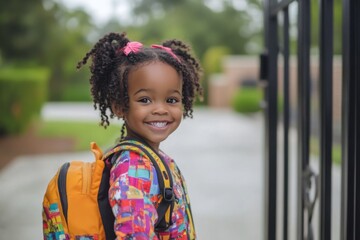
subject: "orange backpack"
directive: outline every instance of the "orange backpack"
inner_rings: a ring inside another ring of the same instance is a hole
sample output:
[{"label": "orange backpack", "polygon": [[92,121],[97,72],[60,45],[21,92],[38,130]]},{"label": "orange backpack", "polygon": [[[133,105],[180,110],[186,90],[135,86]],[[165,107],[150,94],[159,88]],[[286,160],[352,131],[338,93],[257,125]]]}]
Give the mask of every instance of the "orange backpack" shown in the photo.
[{"label": "orange backpack", "polygon": [[95,158],[95,162],[90,162],[74,161],[63,164],[53,178],[49,182],[43,201],[43,232],[44,240],[61,240],[65,239],[78,240],[103,240],[116,238],[113,227],[114,225],[114,217],[108,199],[110,168],[106,165],[105,161],[112,158],[114,154],[118,153],[124,150],[134,151],[147,156],[151,161],[156,170],[158,176],[161,196],[159,202],[157,210],[158,214],[158,220],[154,228],[158,230],[163,230],[167,228],[171,225],[171,217],[174,201],[174,196],[172,188],[172,180],[168,166],[163,161],[151,148],[135,140],[124,140],[110,151],[104,155],[99,147],[95,143],[91,143],[91,150],[94,154]]}]

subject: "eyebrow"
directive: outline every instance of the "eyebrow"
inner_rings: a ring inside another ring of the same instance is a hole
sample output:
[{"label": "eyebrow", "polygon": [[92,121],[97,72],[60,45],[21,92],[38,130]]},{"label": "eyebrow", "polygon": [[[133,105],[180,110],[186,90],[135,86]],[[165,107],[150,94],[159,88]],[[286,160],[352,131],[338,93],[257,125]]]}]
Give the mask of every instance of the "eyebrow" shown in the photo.
[{"label": "eyebrow", "polygon": [[151,92],[154,90],[148,89],[140,89],[133,94],[136,95],[139,93],[144,92]]},{"label": "eyebrow", "polygon": [[[150,89],[146,89],[142,88],[144,89],[140,89],[133,94],[136,95],[142,92],[154,92],[154,90]],[[177,94],[182,95],[181,92],[175,89],[170,91],[172,92],[170,93],[179,93]]]}]

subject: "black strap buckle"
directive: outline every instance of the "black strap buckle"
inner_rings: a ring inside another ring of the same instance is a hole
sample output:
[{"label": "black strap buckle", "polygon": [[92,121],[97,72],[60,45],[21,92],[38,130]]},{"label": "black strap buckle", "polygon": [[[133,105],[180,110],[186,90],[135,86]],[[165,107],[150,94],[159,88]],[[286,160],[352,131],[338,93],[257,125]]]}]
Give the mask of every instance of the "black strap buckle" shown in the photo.
[{"label": "black strap buckle", "polygon": [[172,188],[164,188],[164,191],[163,196],[165,201],[170,202],[174,201],[175,197],[174,193]]}]

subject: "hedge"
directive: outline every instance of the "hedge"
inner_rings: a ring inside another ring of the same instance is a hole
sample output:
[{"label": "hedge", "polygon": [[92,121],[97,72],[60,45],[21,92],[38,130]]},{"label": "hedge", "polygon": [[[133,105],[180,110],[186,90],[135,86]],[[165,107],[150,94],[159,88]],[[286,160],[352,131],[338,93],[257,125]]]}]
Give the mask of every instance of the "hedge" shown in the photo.
[{"label": "hedge", "polygon": [[236,91],[232,100],[232,107],[236,112],[243,113],[254,113],[260,111],[261,109],[260,103],[261,103],[263,96],[262,90],[258,88],[248,87],[243,87],[240,89]]},{"label": "hedge", "polygon": [[10,68],[0,68],[0,136],[3,135],[15,134],[20,133],[25,130],[35,116],[39,116],[41,108],[47,97],[47,84],[49,76],[49,70],[42,68],[17,68],[14,67]]}]

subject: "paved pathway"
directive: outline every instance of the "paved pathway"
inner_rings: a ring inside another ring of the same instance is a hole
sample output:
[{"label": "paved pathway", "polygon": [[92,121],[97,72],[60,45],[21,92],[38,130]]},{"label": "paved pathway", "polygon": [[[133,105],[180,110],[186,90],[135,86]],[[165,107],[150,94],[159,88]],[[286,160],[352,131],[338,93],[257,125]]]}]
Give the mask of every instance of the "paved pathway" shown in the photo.
[{"label": "paved pathway", "polygon": [[[175,159],[187,179],[198,236],[200,240],[216,240],[239,239],[252,240],[263,239],[263,172],[263,124],[262,115],[248,116],[239,115],[227,110],[213,110],[200,108],[195,110],[193,119],[185,119],[179,129],[162,144],[162,149]],[[27,156],[20,157],[0,172],[0,240],[17,239],[42,239],[41,212],[41,202],[47,183],[62,163],[75,159],[92,160],[91,152],[81,152],[51,155]],[[98,116],[89,104],[72,104],[71,110],[68,106],[49,104],[43,109],[44,119],[72,117],[78,119],[96,120]]]}]

